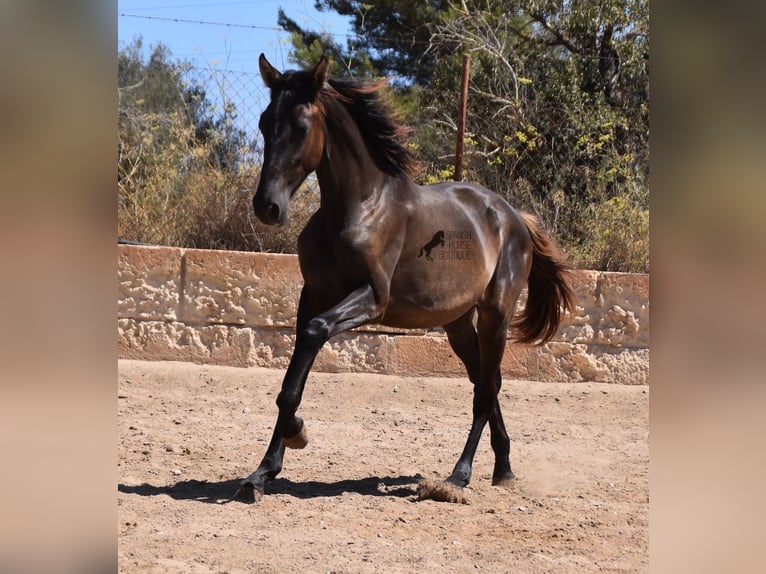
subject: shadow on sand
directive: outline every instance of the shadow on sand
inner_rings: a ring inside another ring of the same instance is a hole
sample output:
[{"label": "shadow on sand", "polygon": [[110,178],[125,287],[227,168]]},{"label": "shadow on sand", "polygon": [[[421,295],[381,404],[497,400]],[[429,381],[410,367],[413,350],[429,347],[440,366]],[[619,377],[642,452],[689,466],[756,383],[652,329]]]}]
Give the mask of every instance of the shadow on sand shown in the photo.
[{"label": "shadow on sand", "polygon": [[[266,484],[265,495],[283,494],[302,499],[340,496],[345,493],[354,493],[366,496],[381,496],[404,497],[417,495],[417,483],[422,479],[421,475],[396,477],[371,477],[333,482],[308,481],[297,483],[280,477]],[[215,482],[191,479],[178,482],[174,485],[156,486],[146,483],[133,486],[118,484],[118,492],[143,496],[167,495],[177,500],[195,500],[203,503],[222,504],[234,501],[241,502],[253,502],[239,493],[241,479],[233,479]]]}]

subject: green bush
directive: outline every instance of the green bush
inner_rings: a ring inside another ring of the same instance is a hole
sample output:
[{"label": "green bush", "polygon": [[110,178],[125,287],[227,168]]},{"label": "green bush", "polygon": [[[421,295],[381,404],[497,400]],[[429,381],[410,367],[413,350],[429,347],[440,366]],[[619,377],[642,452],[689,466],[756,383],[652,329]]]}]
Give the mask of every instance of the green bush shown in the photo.
[{"label": "green bush", "polygon": [[[582,90],[589,69],[578,60],[555,53],[536,63],[536,46],[527,46],[529,57],[514,64],[525,73],[518,76],[518,93],[510,89],[507,77],[497,75],[497,56],[480,52],[474,56],[463,179],[485,184],[518,208],[535,213],[578,268],[632,272],[649,272],[648,104],[642,91],[644,79],[643,46],[624,46],[623,68],[631,72],[619,97]],[[140,40],[119,52],[118,231],[121,239],[181,247],[295,253],[297,236],[319,204],[317,185],[311,179],[294,198],[287,224],[279,228],[263,226],[255,220],[251,202],[259,177],[261,149],[236,125],[237,109],[226,99],[226,81],[213,77],[225,105],[212,106],[203,86],[183,81],[186,64],[168,61],[169,53],[162,45],[155,47],[147,63],[142,60]],[[456,84],[460,53],[437,60],[430,87],[393,90],[394,105],[413,128],[410,145],[419,163],[415,180],[421,184],[452,179],[454,136],[449,118],[456,117]],[[456,40],[463,41],[462,28],[453,30]],[[505,18],[501,11],[486,18]],[[470,26],[473,20],[464,19],[460,26]]]}]

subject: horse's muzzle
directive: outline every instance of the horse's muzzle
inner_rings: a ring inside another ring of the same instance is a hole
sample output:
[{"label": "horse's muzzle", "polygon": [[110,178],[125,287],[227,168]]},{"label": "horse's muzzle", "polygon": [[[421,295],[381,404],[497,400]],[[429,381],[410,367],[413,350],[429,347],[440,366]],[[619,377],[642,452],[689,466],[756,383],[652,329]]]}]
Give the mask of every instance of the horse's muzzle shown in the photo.
[{"label": "horse's muzzle", "polygon": [[261,201],[257,194],[253,199],[253,204],[255,215],[259,221],[267,225],[275,225],[282,222],[281,221],[283,214],[282,210],[278,204],[273,202]]}]

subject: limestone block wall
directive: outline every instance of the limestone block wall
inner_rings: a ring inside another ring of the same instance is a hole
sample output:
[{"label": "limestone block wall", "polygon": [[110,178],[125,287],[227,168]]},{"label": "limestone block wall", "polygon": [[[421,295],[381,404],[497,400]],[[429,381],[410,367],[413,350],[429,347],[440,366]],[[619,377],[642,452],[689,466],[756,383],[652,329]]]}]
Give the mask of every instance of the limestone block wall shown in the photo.
[{"label": "limestone block wall", "polygon": [[[166,247],[118,245],[118,356],[146,360],[176,360],[223,365],[286,368],[292,352],[297,304],[302,282],[296,255],[288,255],[185,249]],[[649,275],[578,271],[573,278],[577,301],[576,311],[567,317],[554,340],[540,347],[508,343],[502,366],[505,377],[542,381],[593,381],[648,385],[649,369]],[[367,372],[412,376],[465,376],[464,368],[452,352],[441,329],[409,331],[378,327],[363,327],[332,339],[318,355],[313,369],[328,372]]]}]

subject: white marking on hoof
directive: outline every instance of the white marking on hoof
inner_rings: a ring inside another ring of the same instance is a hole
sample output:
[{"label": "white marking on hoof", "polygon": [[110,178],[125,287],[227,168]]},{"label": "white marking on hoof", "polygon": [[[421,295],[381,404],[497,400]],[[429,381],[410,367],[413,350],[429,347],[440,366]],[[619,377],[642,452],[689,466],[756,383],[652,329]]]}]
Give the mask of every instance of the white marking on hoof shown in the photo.
[{"label": "white marking on hoof", "polygon": [[282,440],[286,447],[293,449],[302,449],[306,447],[308,443],[308,438],[304,425],[301,429],[299,433],[292,437],[286,438],[283,437]]}]

